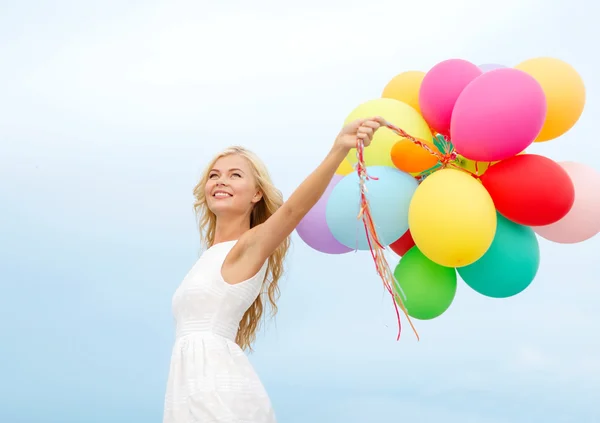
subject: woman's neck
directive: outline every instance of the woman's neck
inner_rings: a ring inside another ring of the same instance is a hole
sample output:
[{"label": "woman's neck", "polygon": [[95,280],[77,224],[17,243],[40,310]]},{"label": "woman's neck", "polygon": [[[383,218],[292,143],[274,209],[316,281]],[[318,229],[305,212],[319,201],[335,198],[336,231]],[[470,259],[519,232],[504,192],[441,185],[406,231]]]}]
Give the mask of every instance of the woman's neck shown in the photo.
[{"label": "woman's neck", "polygon": [[249,216],[236,216],[238,217],[217,218],[216,224],[215,235],[213,244],[235,240],[238,240],[244,233],[250,229],[250,221]]}]

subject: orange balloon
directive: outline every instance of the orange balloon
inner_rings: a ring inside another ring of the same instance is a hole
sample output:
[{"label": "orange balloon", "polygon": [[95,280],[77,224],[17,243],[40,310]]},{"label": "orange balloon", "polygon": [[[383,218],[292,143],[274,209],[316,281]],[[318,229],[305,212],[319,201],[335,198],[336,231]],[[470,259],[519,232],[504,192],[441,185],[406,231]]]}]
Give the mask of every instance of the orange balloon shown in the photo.
[{"label": "orange balloon", "polygon": [[[391,158],[395,167],[402,171],[413,174],[422,172],[432,167],[438,162],[438,158],[423,148],[406,139],[402,139],[393,145],[391,152]],[[436,152],[440,151],[431,143],[426,144]]]}]

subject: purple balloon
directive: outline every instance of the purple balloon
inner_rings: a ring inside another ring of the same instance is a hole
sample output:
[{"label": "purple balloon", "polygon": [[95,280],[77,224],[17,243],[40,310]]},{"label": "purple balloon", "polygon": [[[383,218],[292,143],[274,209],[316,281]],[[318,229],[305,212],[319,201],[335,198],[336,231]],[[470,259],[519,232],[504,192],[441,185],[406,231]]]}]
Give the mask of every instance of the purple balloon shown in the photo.
[{"label": "purple balloon", "polygon": [[499,69],[507,67],[506,66],[499,64],[481,64],[483,65],[479,65],[479,67],[484,73],[492,70]]},{"label": "purple balloon", "polygon": [[305,216],[301,221],[296,228],[297,233],[304,242],[315,250],[329,254],[344,254],[353,250],[340,243],[334,238],[326,222],[326,208],[327,202],[332,191],[335,186],[344,176],[335,174],[322,196],[309,212]]}]

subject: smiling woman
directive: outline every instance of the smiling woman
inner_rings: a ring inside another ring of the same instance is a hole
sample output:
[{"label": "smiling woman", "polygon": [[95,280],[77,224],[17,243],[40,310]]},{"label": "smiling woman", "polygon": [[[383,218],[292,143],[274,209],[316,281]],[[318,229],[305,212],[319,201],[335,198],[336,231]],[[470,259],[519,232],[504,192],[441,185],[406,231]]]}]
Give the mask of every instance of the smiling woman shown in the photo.
[{"label": "smiling woman", "polygon": [[212,160],[194,190],[194,207],[199,219],[201,236],[207,249],[188,273],[175,293],[173,299],[173,310],[176,322],[176,340],[173,348],[164,407],[163,423],[205,422],[210,423],[275,423],[275,415],[268,395],[243,350],[251,347],[264,309],[262,296],[267,295],[274,314],[277,310],[278,282],[283,272],[283,262],[289,247],[289,235],[323,194],[338,167],[359,138],[367,146],[383,121],[378,118],[352,122],[343,127],[329,153],[317,169],[311,173],[284,204],[281,192],[272,183],[266,167],[256,155],[241,147],[230,147]]},{"label": "smiling woman", "polygon": [[[262,199],[262,193],[255,180],[254,174],[258,172],[259,165],[257,159],[249,152],[239,147],[229,149],[222,153],[222,157],[217,159],[209,173],[207,181],[199,189],[205,188],[204,194],[208,207],[215,216],[219,215],[238,216],[241,220],[240,224],[246,225],[246,220],[251,217],[246,215],[245,211],[251,214],[252,209],[248,210],[250,205],[254,205]],[[282,202],[281,195],[268,180],[262,181],[263,189],[269,189],[272,193],[278,207]],[[253,162],[255,169],[250,169]],[[266,173],[266,169],[262,169]]]}]

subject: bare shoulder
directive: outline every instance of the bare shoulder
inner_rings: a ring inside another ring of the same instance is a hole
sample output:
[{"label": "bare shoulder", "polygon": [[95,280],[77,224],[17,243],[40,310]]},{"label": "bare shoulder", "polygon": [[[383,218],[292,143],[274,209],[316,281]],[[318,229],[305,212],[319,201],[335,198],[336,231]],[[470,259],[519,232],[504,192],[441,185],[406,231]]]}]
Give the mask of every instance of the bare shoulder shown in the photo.
[{"label": "bare shoulder", "polygon": [[237,242],[224,259],[221,269],[221,276],[224,281],[231,285],[238,284],[254,277],[260,270],[264,263],[268,258],[268,256],[263,258],[263,254],[260,254],[255,244],[256,232],[256,227],[247,231]]}]

